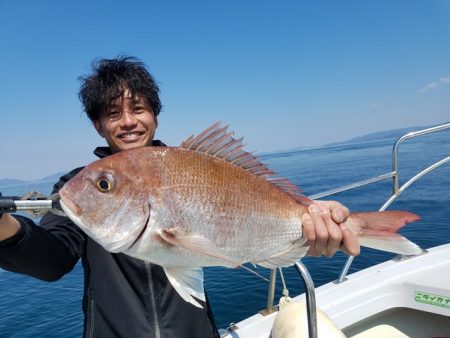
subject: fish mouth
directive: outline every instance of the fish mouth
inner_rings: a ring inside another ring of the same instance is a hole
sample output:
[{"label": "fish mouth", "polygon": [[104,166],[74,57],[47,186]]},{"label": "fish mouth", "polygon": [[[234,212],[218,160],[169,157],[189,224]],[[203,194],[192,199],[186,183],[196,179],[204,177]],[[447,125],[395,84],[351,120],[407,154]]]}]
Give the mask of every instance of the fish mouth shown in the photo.
[{"label": "fish mouth", "polygon": [[81,208],[75,203],[72,200],[68,199],[63,200],[62,195],[59,203],[62,209],[67,216],[71,220],[78,226],[83,229],[82,223],[80,218],[81,214]]},{"label": "fish mouth", "polygon": [[62,192],[60,192],[60,204],[66,214],[71,215],[77,218],[81,217],[82,211],[82,210],[80,206],[76,203],[68,196],[67,196]]}]

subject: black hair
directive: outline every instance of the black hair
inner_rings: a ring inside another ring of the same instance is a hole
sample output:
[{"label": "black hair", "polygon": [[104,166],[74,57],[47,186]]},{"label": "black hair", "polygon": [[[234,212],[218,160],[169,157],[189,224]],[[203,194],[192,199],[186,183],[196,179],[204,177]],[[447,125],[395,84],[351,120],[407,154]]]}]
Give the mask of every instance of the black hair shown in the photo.
[{"label": "black hair", "polygon": [[161,104],[158,93],[160,89],[153,77],[147,70],[145,64],[135,57],[125,56],[120,56],[114,59],[103,59],[95,60],[92,64],[92,74],[85,77],[79,77],[81,84],[79,96],[85,111],[91,121],[98,120],[107,108],[111,101],[121,96],[126,89],[130,90],[132,96],[141,95],[145,98],[152,109],[156,117],[161,110]]}]

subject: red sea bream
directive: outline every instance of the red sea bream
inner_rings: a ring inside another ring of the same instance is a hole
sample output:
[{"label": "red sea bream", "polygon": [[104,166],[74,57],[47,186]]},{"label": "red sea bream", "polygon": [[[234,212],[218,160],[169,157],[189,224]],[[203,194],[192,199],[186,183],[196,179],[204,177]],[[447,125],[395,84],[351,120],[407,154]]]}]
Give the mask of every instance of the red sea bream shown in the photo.
[{"label": "red sea bream", "polygon": [[[110,252],[119,252],[163,266],[171,283],[185,300],[198,305],[191,295],[204,300],[202,267],[211,266],[237,267],[247,262],[269,268],[292,265],[306,253],[305,239],[302,234],[301,218],[313,201],[302,195],[297,187],[286,179],[280,178],[251,154],[242,149],[242,139],[236,141],[226,128],[215,124],[196,137],[190,137],[179,147],[141,147],[117,153],[90,164],[64,185],[60,192],[62,206],[66,214],[93,239]],[[418,216],[410,212],[398,211],[351,214],[346,222],[347,226],[359,236],[361,244],[403,254],[417,254],[420,248],[394,232],[406,223],[417,220]]]}]

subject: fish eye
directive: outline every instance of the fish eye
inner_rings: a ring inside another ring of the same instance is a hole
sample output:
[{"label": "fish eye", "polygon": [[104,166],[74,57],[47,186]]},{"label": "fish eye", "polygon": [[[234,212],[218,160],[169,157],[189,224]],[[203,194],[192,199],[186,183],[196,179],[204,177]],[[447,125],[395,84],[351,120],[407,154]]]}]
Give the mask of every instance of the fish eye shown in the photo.
[{"label": "fish eye", "polygon": [[112,189],[112,185],[110,181],[106,178],[104,177],[102,177],[98,179],[97,184],[97,188],[102,192],[108,192]]}]

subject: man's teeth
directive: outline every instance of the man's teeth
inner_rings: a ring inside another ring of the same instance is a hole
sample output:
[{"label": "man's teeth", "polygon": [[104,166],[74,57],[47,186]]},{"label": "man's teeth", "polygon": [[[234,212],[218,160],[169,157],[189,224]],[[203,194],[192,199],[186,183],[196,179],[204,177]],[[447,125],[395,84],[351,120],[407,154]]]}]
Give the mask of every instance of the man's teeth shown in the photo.
[{"label": "man's teeth", "polygon": [[124,138],[131,138],[138,137],[139,135],[139,133],[126,133],[128,134],[123,134],[119,137]]}]

